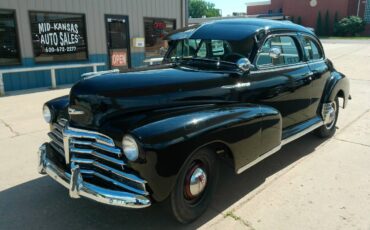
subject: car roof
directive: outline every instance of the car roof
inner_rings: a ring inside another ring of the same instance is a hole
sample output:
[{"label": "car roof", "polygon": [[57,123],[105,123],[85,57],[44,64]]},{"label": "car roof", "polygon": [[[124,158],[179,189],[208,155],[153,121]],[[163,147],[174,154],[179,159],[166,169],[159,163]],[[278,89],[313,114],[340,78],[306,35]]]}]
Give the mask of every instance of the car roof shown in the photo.
[{"label": "car roof", "polygon": [[247,38],[253,36],[260,31],[263,30],[267,33],[274,31],[302,32],[314,35],[314,33],[308,29],[302,26],[292,23],[283,22],[274,20],[264,19],[251,19],[248,18],[244,19],[226,19],[214,21],[209,22],[191,27],[186,27],[175,31],[167,35],[165,39],[170,40],[193,39],[203,39],[226,40],[242,40]]}]

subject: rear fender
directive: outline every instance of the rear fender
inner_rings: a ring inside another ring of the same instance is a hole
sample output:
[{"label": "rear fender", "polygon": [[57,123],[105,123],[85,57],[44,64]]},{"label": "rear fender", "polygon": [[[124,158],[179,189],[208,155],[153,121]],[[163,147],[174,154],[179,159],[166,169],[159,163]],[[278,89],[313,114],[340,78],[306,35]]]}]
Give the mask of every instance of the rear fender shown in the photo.
[{"label": "rear fender", "polygon": [[331,72],[331,76],[328,80],[325,87],[324,92],[322,99],[322,103],[327,103],[331,102],[335,100],[336,96],[339,96],[343,98],[343,108],[345,108],[347,104],[350,97],[349,91],[350,87],[349,79],[342,74],[336,71]]}]

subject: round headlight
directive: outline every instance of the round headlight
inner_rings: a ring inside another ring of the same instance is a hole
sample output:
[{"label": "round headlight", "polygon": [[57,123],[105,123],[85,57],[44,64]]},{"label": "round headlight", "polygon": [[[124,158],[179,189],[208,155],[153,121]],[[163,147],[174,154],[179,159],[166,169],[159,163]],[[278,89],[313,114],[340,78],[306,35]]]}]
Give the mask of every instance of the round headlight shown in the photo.
[{"label": "round headlight", "polygon": [[132,136],[128,135],[126,135],[123,137],[122,144],[123,151],[128,160],[133,161],[137,160],[138,158],[139,153],[139,149],[137,144],[135,140]]},{"label": "round headlight", "polygon": [[44,105],[43,108],[43,114],[44,120],[48,123],[50,123],[52,120],[52,113],[50,109],[47,105]]}]

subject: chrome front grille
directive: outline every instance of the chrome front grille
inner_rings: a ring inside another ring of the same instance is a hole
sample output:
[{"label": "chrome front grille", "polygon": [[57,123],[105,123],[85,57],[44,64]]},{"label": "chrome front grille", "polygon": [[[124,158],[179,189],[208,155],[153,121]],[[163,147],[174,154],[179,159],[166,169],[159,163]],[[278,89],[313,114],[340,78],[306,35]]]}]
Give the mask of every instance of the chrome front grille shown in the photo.
[{"label": "chrome front grille", "polygon": [[67,120],[65,119],[58,119],[57,123],[53,123],[51,129],[52,129],[51,132],[48,133],[49,138],[50,136],[51,141],[50,143],[53,148],[59,153],[64,156],[63,134],[63,130],[67,123]]},{"label": "chrome front grille", "polygon": [[99,180],[120,190],[121,189],[136,193],[142,195],[148,195],[146,188],[146,181],[131,173],[127,167],[121,149],[116,147],[112,139],[106,135],[91,131],[78,129],[68,126],[67,120],[62,119],[52,125],[52,130],[48,135],[51,139],[50,144],[56,151],[64,156],[66,164],[69,165],[75,164],[81,168],[81,173],[84,180],[97,181]]}]

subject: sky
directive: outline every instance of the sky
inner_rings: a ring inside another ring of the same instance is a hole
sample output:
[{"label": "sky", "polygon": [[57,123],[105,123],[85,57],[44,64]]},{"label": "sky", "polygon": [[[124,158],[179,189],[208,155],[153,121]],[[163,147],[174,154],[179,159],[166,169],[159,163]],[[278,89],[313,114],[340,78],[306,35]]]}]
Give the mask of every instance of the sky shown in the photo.
[{"label": "sky", "polygon": [[234,12],[246,12],[246,3],[249,1],[264,1],[262,0],[205,0],[214,3],[216,7],[217,8],[222,10],[222,15],[224,16],[231,15],[233,11]]}]

